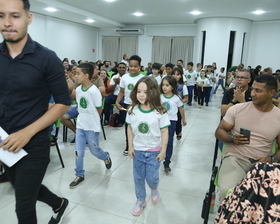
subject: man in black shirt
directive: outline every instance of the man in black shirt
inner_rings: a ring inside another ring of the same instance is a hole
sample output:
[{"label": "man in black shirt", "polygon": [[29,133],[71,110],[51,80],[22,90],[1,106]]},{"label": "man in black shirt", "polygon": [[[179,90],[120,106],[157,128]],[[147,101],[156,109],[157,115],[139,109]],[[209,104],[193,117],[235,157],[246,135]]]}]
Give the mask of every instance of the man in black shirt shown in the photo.
[{"label": "man in black shirt", "polygon": [[[68,110],[70,103],[70,99],[65,79],[63,66],[54,52],[33,41],[27,32],[28,25],[32,23],[33,16],[29,11],[30,4],[28,0],[0,0],[0,30],[4,40],[0,45],[0,60],[1,64],[0,69],[0,126],[10,135],[0,143],[0,147],[13,153],[19,152],[22,148],[26,150],[28,155],[24,157],[12,167],[5,167],[8,177],[15,189],[16,207],[16,211],[19,224],[37,224],[35,205],[37,200],[44,202],[51,206],[55,213],[48,224],[59,223],[68,204],[68,200],[57,196],[48,190],[45,186],[41,184],[50,159],[49,158],[50,147],[49,144],[49,125],[58,119]],[[56,104],[48,111],[48,105],[51,95],[53,96]]]},{"label": "man in black shirt", "polygon": [[225,115],[227,110],[232,106],[238,103],[242,103],[247,102],[252,100],[251,97],[251,86],[250,88],[248,84],[249,84],[251,80],[250,75],[250,71],[249,71],[245,69],[239,69],[236,73],[235,81],[236,83],[235,88],[228,89],[225,93],[222,100],[221,113],[222,117],[223,116]]}]

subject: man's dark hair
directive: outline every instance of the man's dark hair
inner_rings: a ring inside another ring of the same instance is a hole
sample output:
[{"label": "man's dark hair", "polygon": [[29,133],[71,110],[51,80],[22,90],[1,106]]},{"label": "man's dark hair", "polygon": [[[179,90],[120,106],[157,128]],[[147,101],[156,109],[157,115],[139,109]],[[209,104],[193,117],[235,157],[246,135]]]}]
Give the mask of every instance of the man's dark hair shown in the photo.
[{"label": "man's dark hair", "polygon": [[193,67],[194,66],[193,62],[190,62],[186,65],[189,65]]},{"label": "man's dark hair", "polygon": [[126,64],[124,62],[120,62],[119,64],[118,62],[118,68],[119,66],[120,65],[124,65],[126,68]]},{"label": "man's dark hair", "polygon": [[238,71],[239,72],[243,72],[247,73],[248,77],[251,78],[251,74],[250,70],[244,69],[239,68]]},{"label": "man's dark hair", "polygon": [[181,62],[183,65],[183,61],[184,60],[180,59],[178,60],[177,61],[177,62]]},{"label": "man's dark hair", "polygon": [[139,66],[141,66],[141,61],[142,61],[141,57],[140,57],[137,55],[132,55],[129,59],[129,61],[134,60],[138,61]]},{"label": "man's dark hair", "polygon": [[275,77],[269,74],[264,74],[262,75],[256,76],[254,81],[257,82],[261,83],[265,83],[265,88],[269,91],[274,89],[276,92],[278,88],[277,83],[277,81]]},{"label": "man's dark hair", "polygon": [[27,12],[29,12],[30,8],[30,5],[29,0],[22,0],[24,5],[24,10]]},{"label": "man's dark hair", "polygon": [[172,69],[174,68],[174,64],[170,63],[168,63],[164,66],[167,67],[168,67]]},{"label": "man's dark hair", "polygon": [[79,65],[76,67],[81,68],[81,70],[84,74],[88,74],[89,75],[89,79],[90,81],[93,75],[93,71],[94,69],[92,64],[88,63],[83,63]]}]

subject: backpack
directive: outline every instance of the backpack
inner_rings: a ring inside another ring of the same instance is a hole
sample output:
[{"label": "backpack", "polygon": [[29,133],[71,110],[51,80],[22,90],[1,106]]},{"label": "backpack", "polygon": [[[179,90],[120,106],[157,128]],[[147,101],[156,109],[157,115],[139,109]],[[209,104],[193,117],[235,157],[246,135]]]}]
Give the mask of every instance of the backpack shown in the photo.
[{"label": "backpack", "polygon": [[109,121],[110,126],[117,127],[117,126],[119,122],[119,114],[117,113],[115,113],[111,115],[110,118],[110,123]]}]

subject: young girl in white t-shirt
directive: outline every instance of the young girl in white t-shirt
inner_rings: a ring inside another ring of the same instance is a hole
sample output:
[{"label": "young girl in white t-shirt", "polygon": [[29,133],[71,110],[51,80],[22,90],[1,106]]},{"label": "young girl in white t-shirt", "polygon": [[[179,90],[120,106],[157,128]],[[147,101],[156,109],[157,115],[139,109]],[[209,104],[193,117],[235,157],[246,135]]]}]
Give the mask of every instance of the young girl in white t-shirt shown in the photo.
[{"label": "young girl in white t-shirt", "polygon": [[165,107],[161,105],[160,94],[156,80],[152,77],[144,76],[136,84],[130,95],[132,102],[131,106],[128,108],[128,112],[126,118],[126,122],[128,125],[127,131],[128,135],[128,153],[131,158],[133,158],[133,171],[135,187],[135,191],[137,199],[136,203],[132,211],[133,215],[137,216],[141,214],[146,204],[146,200],[145,179],[151,189],[151,202],[156,203],[159,201],[160,197],[158,189],[159,177],[159,171],[160,163],[165,158],[168,139],[168,127],[170,124],[168,116]]},{"label": "young girl in white t-shirt", "polygon": [[204,98],[208,99],[208,95],[206,94],[209,94],[207,90],[207,89],[210,85],[210,82],[206,76],[206,74],[205,70],[202,70],[200,73],[200,77],[198,77],[196,83],[197,83],[198,91],[198,107],[201,108],[203,107],[204,102]]},{"label": "young girl in white t-shirt", "polygon": [[168,129],[168,143],[166,153],[166,157],[164,163],[164,168],[165,172],[170,172],[171,170],[170,166],[169,166],[173,150],[173,142],[174,134],[176,129],[176,125],[178,118],[177,114],[179,109],[179,111],[182,119],[182,125],[185,126],[187,122],[186,123],[184,107],[183,103],[178,94],[177,87],[177,83],[176,79],[172,76],[168,75],[162,79],[161,86],[161,100],[162,104],[166,107],[168,116],[171,124]]}]

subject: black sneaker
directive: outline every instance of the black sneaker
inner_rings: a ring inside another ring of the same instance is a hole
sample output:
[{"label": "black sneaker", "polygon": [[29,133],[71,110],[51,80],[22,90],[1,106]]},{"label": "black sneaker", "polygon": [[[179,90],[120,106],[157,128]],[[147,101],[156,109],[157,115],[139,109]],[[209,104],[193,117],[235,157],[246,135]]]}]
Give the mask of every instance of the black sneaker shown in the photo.
[{"label": "black sneaker", "polygon": [[170,172],[171,171],[171,167],[170,169],[169,164],[164,164],[164,168],[165,172]]},{"label": "black sneaker", "polygon": [[70,143],[70,145],[75,145],[75,136],[74,138]]},{"label": "black sneaker", "polygon": [[109,121],[105,120],[103,126],[105,127],[109,126]]},{"label": "black sneaker", "polygon": [[110,156],[108,152],[105,152],[108,154],[108,158],[105,160],[104,161],[105,165],[107,169],[110,169],[112,165],[112,162]]},{"label": "black sneaker", "polygon": [[57,224],[61,223],[61,222],[63,218],[64,213],[69,203],[69,201],[65,198],[62,199],[64,200],[63,204],[60,209],[56,212],[55,211],[49,222],[47,223],[50,224]]},{"label": "black sneaker", "polygon": [[123,155],[126,156],[128,156],[128,150],[127,149],[123,151]]},{"label": "black sneaker", "polygon": [[76,188],[78,185],[84,181],[84,177],[76,177],[75,180],[70,183],[69,187],[72,189]]},{"label": "black sneaker", "polygon": [[206,106],[208,106],[208,103],[206,103]]}]

